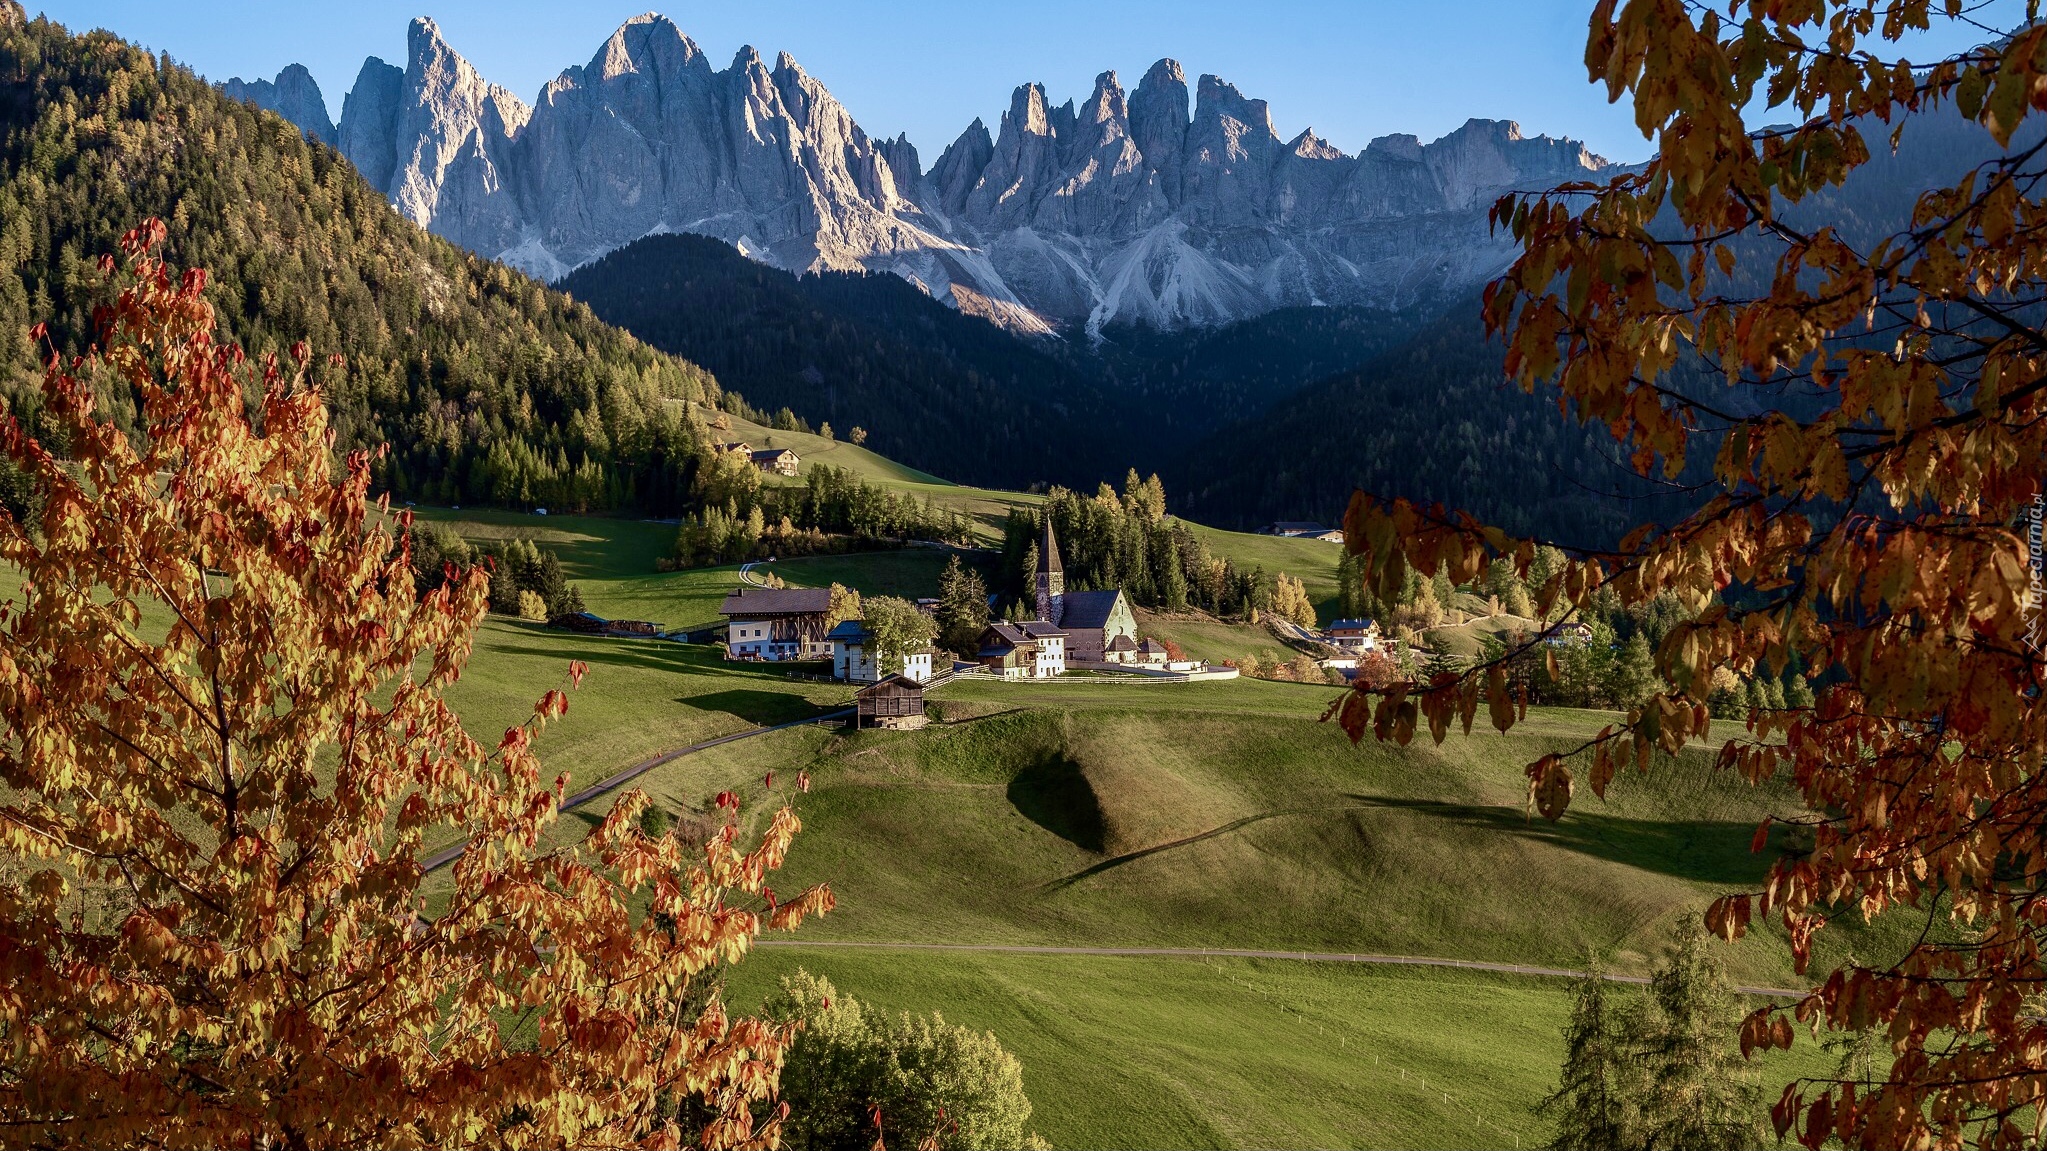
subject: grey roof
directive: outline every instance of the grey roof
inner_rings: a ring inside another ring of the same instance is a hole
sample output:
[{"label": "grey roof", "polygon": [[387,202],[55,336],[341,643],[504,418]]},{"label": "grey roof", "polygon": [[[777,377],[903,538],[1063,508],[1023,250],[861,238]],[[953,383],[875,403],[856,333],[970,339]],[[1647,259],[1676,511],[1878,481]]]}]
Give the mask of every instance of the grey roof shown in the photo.
[{"label": "grey roof", "polygon": [[922,684],[917,681],[895,673],[891,673],[876,682],[856,691],[856,698],[903,690],[919,694],[923,689]]},{"label": "grey roof", "polygon": [[1124,594],[1119,590],[1068,592],[1062,597],[1061,625],[1065,627],[1094,629],[1106,626],[1116,602]]},{"label": "grey roof", "polygon": [[1340,630],[1370,630],[1376,626],[1375,621],[1368,618],[1360,619],[1340,619],[1332,621],[1327,630],[1332,632]]},{"label": "grey roof", "polygon": [[1164,644],[1154,639],[1147,638],[1138,645],[1137,650],[1147,654],[1167,654],[1167,649]]},{"label": "grey roof", "polygon": [[728,595],[721,606],[720,613],[729,617],[747,617],[806,614],[822,614],[830,611],[830,589],[777,589],[746,587],[737,590]]},{"label": "grey roof", "polygon": [[850,643],[861,643],[874,638],[872,631],[866,626],[864,620],[849,619],[839,623],[827,633],[827,639],[844,641]]},{"label": "grey roof", "polygon": [[1127,634],[1119,633],[1106,644],[1106,651],[1138,651],[1138,644]]},{"label": "grey roof", "polygon": [[1330,530],[1315,522],[1301,521],[1279,521],[1270,525],[1270,531],[1275,534],[1281,534],[1295,532],[1322,532]]},{"label": "grey roof", "polygon": [[981,650],[985,653],[993,653],[1005,646],[1012,647],[1036,646],[1038,640],[1057,637],[1062,638],[1068,634],[1044,620],[1028,620],[1015,624],[999,621],[990,624],[988,630],[996,636],[995,643],[985,643]]}]

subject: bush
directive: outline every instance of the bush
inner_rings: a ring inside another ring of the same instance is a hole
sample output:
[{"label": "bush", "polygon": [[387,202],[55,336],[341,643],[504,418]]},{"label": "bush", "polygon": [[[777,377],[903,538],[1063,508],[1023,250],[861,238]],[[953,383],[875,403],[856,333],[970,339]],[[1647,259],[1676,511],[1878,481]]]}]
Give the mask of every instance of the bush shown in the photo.
[{"label": "bush", "polygon": [[528,590],[518,592],[518,614],[526,620],[545,621],[548,617],[547,604],[543,597],[537,592]]},{"label": "bush", "polygon": [[851,997],[839,994],[829,981],[802,971],[781,981],[781,990],[763,1008],[771,1018],[804,1022],[781,1072],[781,1096],[791,1109],[783,1128],[783,1145],[793,1151],[851,1151],[876,1145],[934,1147],[952,1151],[1046,1146],[1026,1125],[1032,1109],[1023,1089],[1020,1063],[1001,1047],[993,1034],[948,1024],[938,1014],[914,1018],[906,1013],[892,1020]]}]

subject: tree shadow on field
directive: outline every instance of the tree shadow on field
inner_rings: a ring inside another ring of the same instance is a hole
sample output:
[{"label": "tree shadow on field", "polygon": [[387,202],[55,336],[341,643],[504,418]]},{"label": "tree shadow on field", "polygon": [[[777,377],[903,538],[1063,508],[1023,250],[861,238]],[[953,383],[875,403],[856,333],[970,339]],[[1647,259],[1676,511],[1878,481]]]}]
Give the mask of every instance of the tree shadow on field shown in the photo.
[{"label": "tree shadow on field", "polygon": [[675,701],[698,709],[727,713],[757,726],[767,726],[804,719],[817,713],[817,708],[802,696],[783,692],[743,689],[677,697]]},{"label": "tree shadow on field", "polygon": [[1461,827],[1533,840],[1608,861],[1689,880],[1729,887],[1761,882],[1773,860],[1794,847],[1795,828],[1774,826],[1763,853],[1750,853],[1755,822],[1692,820],[1653,820],[1625,817],[1572,808],[1555,824],[1517,808],[1351,794],[1346,797],[1368,806],[1409,811],[1435,816]]},{"label": "tree shadow on field", "polygon": [[700,645],[687,645],[662,640],[591,636],[549,627],[534,621],[495,620],[514,634],[480,634],[478,643],[514,650],[521,655],[560,660],[565,672],[568,661],[580,660],[595,667],[610,665],[673,672],[707,672],[727,670],[729,666],[717,656],[715,649]]},{"label": "tree shadow on field", "polygon": [[1106,835],[1105,821],[1097,797],[1079,765],[1057,752],[1047,752],[1028,765],[1012,779],[1005,793],[1018,812],[1044,829],[1088,851],[1099,854],[1104,850]]}]

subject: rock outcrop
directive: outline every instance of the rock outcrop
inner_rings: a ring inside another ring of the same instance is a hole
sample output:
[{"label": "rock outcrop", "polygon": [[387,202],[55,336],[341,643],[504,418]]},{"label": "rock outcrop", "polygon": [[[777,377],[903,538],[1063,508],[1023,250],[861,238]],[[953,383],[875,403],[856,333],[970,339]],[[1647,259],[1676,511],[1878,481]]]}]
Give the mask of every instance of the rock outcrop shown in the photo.
[{"label": "rock outcrop", "polygon": [[247,101],[279,114],[299,127],[309,137],[331,146],[337,143],[337,133],[317,82],[302,64],[290,64],[273,80],[244,81],[236,76],[220,86],[229,98]]},{"label": "rock outcrop", "polygon": [[1486,231],[1484,209],[1499,192],[1595,175],[1608,165],[1574,141],[1524,137],[1513,122],[1474,120],[1434,143],[1388,135],[1350,156],[1309,132],[1281,141],[1265,104],[1215,76],[1199,76],[1192,93],[1178,62],[1159,60],[1128,95],[1113,72],[1102,73],[1085,102],[1052,104],[1040,84],[1019,86],[994,133],[977,119],[925,170],[908,139],[872,140],[825,87],[784,53],[771,67],[746,47],[721,71],[668,19],[648,13],[623,24],[586,64],[563,71],[529,106],[479,76],[426,19],[413,22],[404,69],[369,59],[348,96],[337,132],[303,68],[236,90],[335,144],[406,216],[474,250],[548,279],[642,236],[669,231],[715,235],[754,258],[792,271],[862,268],[894,272],[953,305],[1023,331],[1090,330],[1121,323],[1164,328],[1230,322],[1283,306],[1341,302],[1401,306],[1468,290],[1504,265],[1510,250]]}]

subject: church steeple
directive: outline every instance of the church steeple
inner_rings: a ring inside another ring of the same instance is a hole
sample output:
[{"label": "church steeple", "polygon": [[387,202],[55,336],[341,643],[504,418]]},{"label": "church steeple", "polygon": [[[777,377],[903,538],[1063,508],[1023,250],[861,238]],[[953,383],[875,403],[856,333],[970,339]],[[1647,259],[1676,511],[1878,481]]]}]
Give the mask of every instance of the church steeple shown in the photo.
[{"label": "church steeple", "polygon": [[1063,570],[1057,543],[1048,514],[1044,522],[1044,536],[1039,549],[1038,566],[1035,575],[1035,589],[1038,612],[1041,617],[1055,625],[1060,624],[1063,611],[1064,581]]}]

